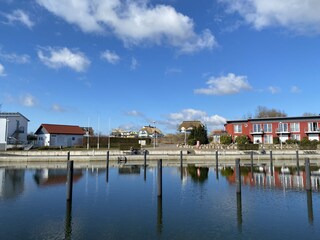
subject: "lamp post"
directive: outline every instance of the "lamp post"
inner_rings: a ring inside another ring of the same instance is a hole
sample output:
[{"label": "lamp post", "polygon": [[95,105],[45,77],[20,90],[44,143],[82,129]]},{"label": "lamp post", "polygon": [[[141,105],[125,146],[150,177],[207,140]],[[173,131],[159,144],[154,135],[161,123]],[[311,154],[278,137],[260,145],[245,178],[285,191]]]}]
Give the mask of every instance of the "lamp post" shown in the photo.
[{"label": "lamp post", "polygon": [[280,134],[280,147],[282,151],[282,131],[283,129],[282,122],[279,122],[279,124],[280,128],[279,126]]}]

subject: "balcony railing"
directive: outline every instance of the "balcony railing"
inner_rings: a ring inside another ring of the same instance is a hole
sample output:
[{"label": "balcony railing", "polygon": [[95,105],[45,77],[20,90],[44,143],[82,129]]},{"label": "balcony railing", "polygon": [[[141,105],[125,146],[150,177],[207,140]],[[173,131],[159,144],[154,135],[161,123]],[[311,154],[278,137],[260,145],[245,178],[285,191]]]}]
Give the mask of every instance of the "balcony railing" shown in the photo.
[{"label": "balcony railing", "polygon": [[290,132],[290,130],[288,129],[281,128],[277,128],[276,131],[276,133],[281,134],[279,133],[284,134],[289,134]]},{"label": "balcony railing", "polygon": [[253,130],[249,133],[252,135],[260,135],[264,134],[264,133],[263,129],[258,130],[260,129],[255,129],[257,130]]},{"label": "balcony railing", "polygon": [[318,128],[305,128],[305,133],[320,133],[320,129]]}]

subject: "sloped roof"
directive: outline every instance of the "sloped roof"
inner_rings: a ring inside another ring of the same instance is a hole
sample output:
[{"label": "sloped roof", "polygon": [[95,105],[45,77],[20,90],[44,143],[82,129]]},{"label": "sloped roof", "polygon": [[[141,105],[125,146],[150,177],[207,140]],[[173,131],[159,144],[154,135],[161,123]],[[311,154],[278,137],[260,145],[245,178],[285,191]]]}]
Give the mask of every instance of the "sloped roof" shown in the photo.
[{"label": "sloped roof", "polygon": [[20,113],[18,112],[0,112],[0,118],[15,117],[22,117],[26,119],[27,121],[31,121],[30,120]]},{"label": "sloped roof", "polygon": [[42,128],[44,128],[48,133],[53,134],[61,134],[84,135],[85,133],[79,126],[71,125],[66,125],[48,124],[42,124],[38,129],[35,134]]},{"label": "sloped roof", "polygon": [[187,130],[191,130],[195,127],[203,126],[204,125],[200,122],[202,121],[183,121],[179,126],[179,130],[183,130],[181,129],[183,128]]},{"label": "sloped roof", "polygon": [[162,134],[161,130],[159,130],[159,129],[152,126],[144,126],[140,131],[144,130],[147,131],[148,134],[153,134],[155,132],[159,134]]}]

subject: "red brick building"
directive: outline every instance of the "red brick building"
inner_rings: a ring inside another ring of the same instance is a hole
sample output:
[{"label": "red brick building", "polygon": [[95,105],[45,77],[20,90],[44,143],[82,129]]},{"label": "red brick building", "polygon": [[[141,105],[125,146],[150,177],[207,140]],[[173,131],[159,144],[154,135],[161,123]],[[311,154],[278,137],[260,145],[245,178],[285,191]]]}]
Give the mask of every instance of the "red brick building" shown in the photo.
[{"label": "red brick building", "polygon": [[258,143],[273,144],[273,137],[278,137],[280,141],[284,142],[289,139],[301,140],[306,137],[310,140],[320,140],[320,116],[302,116],[300,117],[287,117],[265,118],[254,119],[238,120],[230,120],[226,122],[225,127],[226,132],[231,135],[233,140],[238,136],[243,135],[248,136],[253,143]]}]

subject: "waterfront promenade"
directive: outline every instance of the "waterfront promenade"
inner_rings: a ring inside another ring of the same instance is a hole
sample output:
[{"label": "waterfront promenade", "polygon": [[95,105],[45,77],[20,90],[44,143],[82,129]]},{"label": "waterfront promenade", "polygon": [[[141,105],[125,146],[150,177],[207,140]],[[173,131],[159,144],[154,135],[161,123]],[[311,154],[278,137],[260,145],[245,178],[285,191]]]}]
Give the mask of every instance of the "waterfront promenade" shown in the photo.
[{"label": "waterfront promenade", "polygon": [[[200,150],[189,148],[180,148],[173,146],[158,147],[156,148],[145,148],[149,152],[146,156],[149,165],[156,165],[156,160],[163,159],[165,165],[175,165],[180,163],[181,151],[184,164],[216,165],[216,157],[218,156],[219,165],[233,165],[236,158],[240,158],[242,164],[249,164],[251,160],[251,151],[227,150],[220,150],[216,153],[217,150]],[[42,163],[64,163],[67,161],[67,157],[69,150],[32,150],[30,151],[4,151],[0,152],[0,167],[9,164]],[[76,164],[92,162],[100,162],[99,164],[104,165],[106,160],[107,153],[108,149],[90,149],[88,150],[76,150],[70,151],[70,159],[73,160]],[[297,150],[272,150],[272,158],[274,166],[292,166],[296,165],[297,155]],[[143,164],[144,158],[144,154],[132,155],[131,156],[130,151],[110,150],[109,153],[109,159],[112,164],[117,165],[119,159],[126,159],[126,164]],[[302,166],[306,158],[310,159],[311,164],[320,166],[320,151],[308,151],[298,150],[298,156]],[[263,155],[260,151],[253,151],[253,160],[256,165],[265,164],[269,164],[271,159],[270,151],[266,151]]]}]

